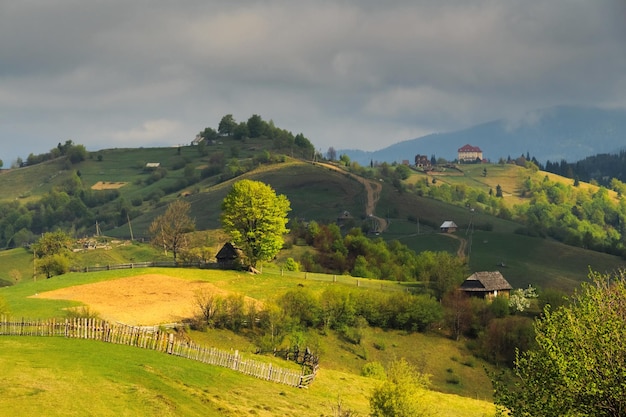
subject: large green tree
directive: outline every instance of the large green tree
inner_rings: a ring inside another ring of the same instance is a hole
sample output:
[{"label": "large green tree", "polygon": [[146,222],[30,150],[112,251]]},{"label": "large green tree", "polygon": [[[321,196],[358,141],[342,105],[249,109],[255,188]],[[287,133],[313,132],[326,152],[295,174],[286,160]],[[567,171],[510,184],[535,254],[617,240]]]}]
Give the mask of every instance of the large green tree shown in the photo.
[{"label": "large green tree", "polygon": [[70,262],[69,259],[70,250],[72,243],[72,238],[64,232],[59,230],[59,231],[44,233],[42,236],[32,247],[36,260],[36,266],[37,270],[43,273],[49,278],[54,275],[59,275],[68,271]]},{"label": "large green tree", "polygon": [[189,215],[190,207],[190,203],[182,200],[176,200],[169,205],[164,214],[155,218],[150,227],[149,232],[152,237],[151,243],[156,247],[171,251],[176,262],[177,255],[188,246],[187,233],[192,232],[195,228],[195,222]]},{"label": "large green tree", "polygon": [[514,371],[517,377],[516,387],[510,389],[498,379],[494,381],[496,402],[509,416],[626,416],[626,339],[624,331],[626,327],[626,274],[622,271],[613,276],[590,272],[591,283],[583,283],[581,290],[575,294],[569,306],[562,306],[552,312],[547,307],[543,317],[535,323],[537,348],[518,354]]},{"label": "large green tree", "polygon": [[283,235],[288,232],[286,225],[288,221],[287,215],[290,210],[290,201],[283,195],[277,195],[273,189],[268,185],[258,181],[242,180],[235,183],[229,193],[222,202],[222,211],[221,220],[223,228],[231,236],[233,241],[244,253],[250,265],[254,268],[259,261],[271,260],[279,251],[283,244]]},{"label": "large green tree", "polygon": [[228,114],[223,116],[219,123],[218,128],[219,135],[232,136],[237,125],[237,123],[234,118],[232,114]]}]

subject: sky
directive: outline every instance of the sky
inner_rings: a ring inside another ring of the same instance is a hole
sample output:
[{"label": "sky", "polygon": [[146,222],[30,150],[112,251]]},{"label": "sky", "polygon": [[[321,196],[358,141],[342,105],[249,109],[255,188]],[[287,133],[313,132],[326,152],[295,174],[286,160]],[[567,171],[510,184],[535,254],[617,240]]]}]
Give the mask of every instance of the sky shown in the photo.
[{"label": "sky", "polygon": [[500,118],[523,123],[526,113],[561,104],[626,108],[626,0],[387,0],[302,1],[298,0],[0,0],[0,157],[6,167],[18,158],[45,152],[69,139],[89,149],[187,145],[204,127],[217,127],[223,115],[232,114],[237,121],[245,121],[254,113],[281,128],[303,134],[324,154],[328,148],[374,150],[431,133],[452,131]]}]

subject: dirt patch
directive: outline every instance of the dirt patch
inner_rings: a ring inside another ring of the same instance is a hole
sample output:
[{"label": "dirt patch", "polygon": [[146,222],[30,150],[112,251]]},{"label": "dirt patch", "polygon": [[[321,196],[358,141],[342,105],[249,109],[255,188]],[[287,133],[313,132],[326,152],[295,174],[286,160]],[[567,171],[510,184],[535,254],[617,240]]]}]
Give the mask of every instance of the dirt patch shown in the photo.
[{"label": "dirt patch", "polygon": [[199,281],[190,281],[170,276],[157,274],[147,274],[122,279],[75,286],[37,294],[39,298],[72,300],[84,303],[92,310],[96,312],[105,320],[133,325],[151,325],[174,322],[193,316],[196,312],[195,297],[199,290],[224,295],[228,293],[210,283]]},{"label": "dirt patch", "polygon": [[118,189],[122,187],[128,183],[126,182],[115,182],[99,181],[91,187],[91,189],[96,190]]}]

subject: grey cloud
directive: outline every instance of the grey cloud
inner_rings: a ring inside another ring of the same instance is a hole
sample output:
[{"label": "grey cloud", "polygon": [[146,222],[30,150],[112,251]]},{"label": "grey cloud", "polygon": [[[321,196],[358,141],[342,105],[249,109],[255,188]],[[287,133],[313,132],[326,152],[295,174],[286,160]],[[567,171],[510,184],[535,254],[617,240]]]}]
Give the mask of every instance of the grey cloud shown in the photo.
[{"label": "grey cloud", "polygon": [[[511,117],[536,108],[562,104],[625,106],[626,68],[624,20],[626,9],[620,1],[574,2],[565,0],[530,2],[518,0],[442,1],[335,1],[299,2],[275,0],[263,1],[121,1],[36,0],[25,2],[2,2],[0,13],[0,159],[49,149],[68,135],[92,149],[109,146],[121,137],[127,145],[171,144],[190,139],[205,126],[215,126],[223,114],[232,113],[242,121],[255,112],[285,128],[304,133],[322,150],[330,146],[375,149],[428,132],[450,130],[501,117]],[[10,149],[3,144],[17,142],[24,144]]]}]

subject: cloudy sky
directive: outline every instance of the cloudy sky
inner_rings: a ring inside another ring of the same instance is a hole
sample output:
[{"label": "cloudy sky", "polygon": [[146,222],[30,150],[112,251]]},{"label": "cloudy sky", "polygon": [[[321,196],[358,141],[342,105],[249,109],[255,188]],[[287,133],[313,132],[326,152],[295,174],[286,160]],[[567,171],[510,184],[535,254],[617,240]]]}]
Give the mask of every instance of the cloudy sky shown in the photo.
[{"label": "cloudy sky", "polygon": [[626,0],[405,0],[401,1],[347,0],[328,1],[260,0],[0,0],[0,157],[7,166],[19,156],[44,152],[69,139],[92,150],[115,147],[164,146],[188,143],[207,126],[216,128],[222,116],[231,113],[239,122],[256,113],[295,134],[302,132],[324,153],[329,147],[374,150],[428,133],[449,131],[504,117],[515,120],[528,111],[565,103],[626,108]]}]

